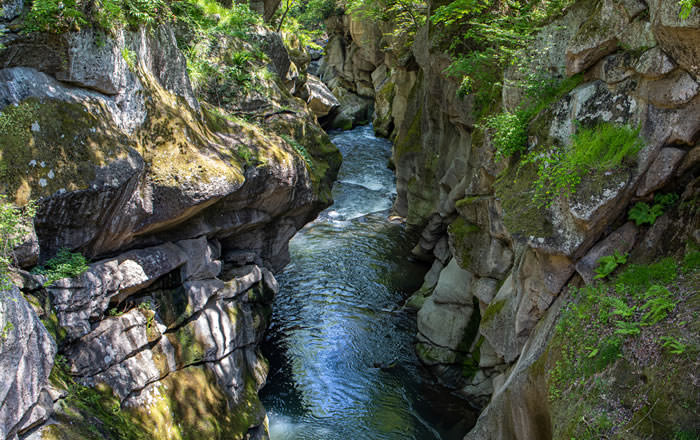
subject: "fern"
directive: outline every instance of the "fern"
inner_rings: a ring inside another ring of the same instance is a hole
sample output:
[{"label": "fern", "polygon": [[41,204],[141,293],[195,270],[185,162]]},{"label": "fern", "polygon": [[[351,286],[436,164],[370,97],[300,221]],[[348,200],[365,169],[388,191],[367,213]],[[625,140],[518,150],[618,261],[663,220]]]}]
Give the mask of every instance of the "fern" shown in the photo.
[{"label": "fern", "polygon": [[637,226],[640,226],[644,224],[653,224],[657,218],[663,214],[663,208],[659,205],[654,205],[650,207],[647,203],[638,202],[631,208],[628,214],[630,219],[634,221]]},{"label": "fern", "polygon": [[627,263],[628,254],[622,254],[616,250],[613,255],[601,257],[598,261],[599,266],[595,269],[596,275],[593,279],[601,279],[606,277],[612,273],[618,266]]},{"label": "fern", "polygon": [[616,323],[617,329],[615,330],[615,334],[629,336],[635,336],[641,333],[640,323],[636,322],[629,322],[617,320]]},{"label": "fern", "polygon": [[682,343],[678,340],[672,337],[668,336],[663,336],[660,338],[664,341],[661,347],[668,348],[670,353],[674,354],[679,355],[684,353],[688,347],[687,345]]}]

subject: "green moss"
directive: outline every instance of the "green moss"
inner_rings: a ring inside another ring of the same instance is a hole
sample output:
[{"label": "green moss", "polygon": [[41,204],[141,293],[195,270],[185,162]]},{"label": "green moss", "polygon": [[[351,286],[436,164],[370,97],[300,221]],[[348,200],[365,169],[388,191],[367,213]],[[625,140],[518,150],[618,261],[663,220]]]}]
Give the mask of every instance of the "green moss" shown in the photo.
[{"label": "green moss", "polygon": [[398,163],[405,154],[420,152],[422,149],[422,131],[421,127],[422,109],[421,107],[415,114],[407,130],[400,135],[396,140],[394,144],[394,160]]},{"label": "green moss", "polygon": [[501,204],[504,216],[503,221],[509,232],[515,236],[525,236],[545,237],[553,235],[553,228],[545,209],[532,202],[534,191],[532,184],[537,178],[537,167],[531,163],[520,165],[512,164],[499,176],[494,185],[495,193]]},{"label": "green moss", "polygon": [[498,315],[506,304],[506,300],[501,300],[493,302],[489,305],[485,311],[481,321],[484,324],[488,323]]},{"label": "green moss", "polygon": [[106,122],[112,120],[99,105],[69,103],[56,100],[39,100],[30,98],[15,106],[5,107],[0,115],[0,136],[3,140],[0,151],[0,191],[11,195],[16,203],[23,204],[29,200],[52,194],[60,189],[71,190],[85,189],[95,176],[95,168],[124,157],[129,146],[133,146],[129,139],[117,129]]},{"label": "green moss", "polygon": [[204,359],[205,351],[201,344],[197,340],[193,329],[191,325],[185,325],[173,333],[168,333],[167,336],[169,339],[175,350],[175,355],[178,365],[189,365],[200,362]]},{"label": "green moss", "polygon": [[460,216],[451,223],[448,227],[448,232],[452,239],[452,243],[457,253],[456,256],[461,267],[468,268],[473,260],[472,252],[476,243],[477,236],[481,233],[481,229],[477,225],[470,223]]}]

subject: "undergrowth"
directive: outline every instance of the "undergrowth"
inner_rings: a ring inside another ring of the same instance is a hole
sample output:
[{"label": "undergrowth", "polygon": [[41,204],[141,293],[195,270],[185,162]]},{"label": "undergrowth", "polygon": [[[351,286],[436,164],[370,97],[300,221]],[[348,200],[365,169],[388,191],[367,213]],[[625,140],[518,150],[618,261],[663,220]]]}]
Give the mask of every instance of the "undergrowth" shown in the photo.
[{"label": "undergrowth", "polygon": [[87,260],[82,254],[70,252],[68,249],[62,248],[54,257],[48,260],[43,265],[32,268],[32,273],[46,276],[47,280],[44,286],[49,286],[59,279],[76,277],[84,273],[88,269]]},{"label": "undergrowth", "polygon": [[575,193],[584,176],[594,173],[613,169],[623,166],[629,166],[639,150],[643,147],[643,142],[639,135],[639,129],[633,129],[627,126],[608,123],[602,123],[592,128],[580,128],[578,132],[573,135],[571,145],[563,148],[557,148],[546,151],[534,151],[523,158],[520,166],[531,164],[537,166],[537,178],[533,183],[534,189],[533,202],[539,206],[549,207],[558,195],[570,196]]},{"label": "undergrowth", "polygon": [[[697,251],[689,251],[681,261],[668,257],[649,265],[634,264],[627,267],[613,279],[572,290],[570,300],[561,313],[552,344],[558,350],[547,355],[556,362],[547,374],[550,400],[558,408],[557,412],[562,418],[558,428],[560,437],[582,439],[623,438],[630,433],[648,429],[646,423],[659,430],[655,406],[663,413],[671,402],[661,402],[669,397],[652,382],[668,380],[666,368],[676,368],[692,364],[700,352],[691,320],[698,317],[698,277],[700,270]],[[674,418],[666,414],[682,426],[666,426],[662,428],[670,433],[687,431],[683,417]],[[651,382],[632,382],[630,390],[626,377],[631,374],[640,374]],[[685,394],[675,397],[672,389],[670,398],[682,399]],[[698,403],[683,402],[690,408]]]}]

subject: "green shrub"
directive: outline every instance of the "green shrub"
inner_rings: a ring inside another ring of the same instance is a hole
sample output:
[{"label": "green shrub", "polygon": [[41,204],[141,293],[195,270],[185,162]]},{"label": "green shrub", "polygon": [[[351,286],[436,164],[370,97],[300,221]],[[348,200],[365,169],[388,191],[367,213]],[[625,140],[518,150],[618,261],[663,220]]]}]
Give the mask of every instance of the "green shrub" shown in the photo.
[{"label": "green shrub", "polygon": [[74,0],[34,0],[25,23],[25,32],[42,32],[61,33],[76,30],[91,23],[105,31],[109,31],[116,27],[145,25],[152,26],[170,21],[174,18],[167,0],[106,0],[96,1],[92,0],[81,2]]},{"label": "green shrub", "polygon": [[485,122],[485,126],[492,131],[492,139],[496,152],[495,160],[497,161],[504,157],[508,157],[516,153],[524,151],[527,146],[527,120],[524,119],[522,113],[518,113],[502,112],[487,118]]},{"label": "green shrub", "polygon": [[670,256],[655,263],[647,265],[632,264],[617,276],[615,287],[619,293],[629,293],[641,298],[648,288],[655,284],[666,285],[674,281],[677,276],[677,264]]},{"label": "green shrub", "polygon": [[35,267],[31,272],[37,274],[44,275],[48,278],[44,286],[49,286],[59,279],[76,277],[87,271],[88,267],[86,258],[81,253],[73,253],[63,247],[55,256],[47,261],[44,265]]},{"label": "green shrub", "polygon": [[695,7],[700,7],[700,0],[679,0],[679,4],[681,5],[681,9],[679,13],[680,18],[684,20],[690,16],[691,10]]}]

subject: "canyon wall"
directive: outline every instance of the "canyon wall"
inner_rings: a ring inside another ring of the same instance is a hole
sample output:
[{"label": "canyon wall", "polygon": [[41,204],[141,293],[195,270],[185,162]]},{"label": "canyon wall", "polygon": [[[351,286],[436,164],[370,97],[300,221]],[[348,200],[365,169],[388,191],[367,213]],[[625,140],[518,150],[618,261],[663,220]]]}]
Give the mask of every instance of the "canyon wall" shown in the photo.
[{"label": "canyon wall", "polygon": [[[3,331],[0,353],[0,438],[155,438],[162,439],[267,438],[266,415],[256,393],[266,380],[267,365],[258,348],[269,319],[271,301],[278,288],[273,272],[288,263],[288,240],[332,201],[330,191],[341,159],[310,108],[327,89],[306,84],[303,70],[309,57],[302,48],[290,56],[280,35],[261,26],[249,29],[252,44],[227,34],[208,47],[211,65],[227,62],[235,51],[261,48],[267,55],[253,67],[261,70],[260,83],[244,92],[234,82],[223,89],[193,90],[178,40],[187,40],[187,29],[164,25],[148,28],[118,27],[109,32],[89,28],[56,34],[22,31],[27,8],[20,2],[3,5],[0,63],[0,155],[2,162],[0,188],[18,207],[34,199],[38,208],[32,230],[15,252],[19,268],[10,274],[15,287],[0,294],[0,327]],[[51,280],[45,273],[27,270],[67,251],[80,252],[91,260],[86,272],[76,277]],[[236,100],[215,102],[223,93],[236,96]]]},{"label": "canyon wall", "polygon": [[[571,86],[542,107],[527,125],[528,151],[545,151],[544,146],[567,147],[580,127],[595,127],[605,123],[638,127],[644,145],[631,164],[585,174],[573,195],[555,194],[547,207],[533,202],[537,166],[518,164],[516,157],[497,159],[491,131],[477,118],[473,95],[457,96],[460,79],[444,74],[452,60],[440,49],[438,30],[429,23],[420,29],[409,49],[393,43],[382,26],[357,16],[329,19],[330,36],[320,76],[338,96],[349,95],[358,100],[374,96],[374,131],[393,140],[398,192],[393,211],[422,232],[413,254],[433,264],[422,287],[407,303],[418,308],[417,353],[439,378],[485,409],[467,439],[537,439],[562,438],[548,403],[547,371],[557,364],[542,355],[562,349],[551,342],[560,310],[574,288],[592,283],[600,256],[629,252],[636,261],[647,261],[700,244],[697,210],[700,124],[699,54],[700,10],[693,8],[688,19],[680,19],[677,1],[578,1],[540,31],[521,57],[529,63],[526,71],[544,73],[556,79],[570,78]],[[628,210],[637,202],[651,202],[656,193],[678,193],[679,204],[650,227],[628,221]],[[490,103],[498,111],[514,111],[529,99],[518,83],[521,70],[505,69],[500,102]],[[673,423],[693,424],[692,413],[699,403],[695,400]]]}]

